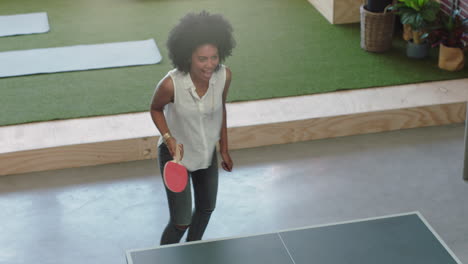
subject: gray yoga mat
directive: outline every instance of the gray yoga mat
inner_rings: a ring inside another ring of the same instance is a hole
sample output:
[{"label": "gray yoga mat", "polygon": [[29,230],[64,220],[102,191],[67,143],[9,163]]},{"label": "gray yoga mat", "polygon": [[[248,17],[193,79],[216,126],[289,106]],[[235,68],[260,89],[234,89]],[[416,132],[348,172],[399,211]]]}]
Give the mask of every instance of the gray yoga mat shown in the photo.
[{"label": "gray yoga mat", "polygon": [[37,13],[20,14],[12,15],[4,15],[0,16],[0,37],[7,36],[22,35],[27,34],[44,33],[49,31],[50,29],[48,21],[47,13],[43,12],[39,12]]},{"label": "gray yoga mat", "polygon": [[140,41],[120,42],[100,44],[72,46],[38,49],[0,52],[0,77],[6,77],[58,72],[75,71],[105,68],[122,67],[140,65],[155,64],[161,62],[161,56],[154,39]]}]

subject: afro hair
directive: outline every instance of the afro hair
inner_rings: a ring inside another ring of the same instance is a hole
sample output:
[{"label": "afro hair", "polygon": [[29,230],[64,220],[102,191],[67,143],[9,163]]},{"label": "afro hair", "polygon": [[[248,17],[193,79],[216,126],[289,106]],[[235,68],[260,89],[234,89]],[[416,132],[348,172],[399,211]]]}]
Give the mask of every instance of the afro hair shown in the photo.
[{"label": "afro hair", "polygon": [[203,10],[200,14],[190,13],[181,18],[180,22],[170,31],[167,43],[170,58],[174,67],[187,74],[190,70],[192,53],[200,46],[206,44],[211,44],[217,47],[220,63],[224,62],[224,60],[232,54],[232,50],[236,44],[232,33],[233,29],[231,25],[222,15],[216,14],[210,14]]}]

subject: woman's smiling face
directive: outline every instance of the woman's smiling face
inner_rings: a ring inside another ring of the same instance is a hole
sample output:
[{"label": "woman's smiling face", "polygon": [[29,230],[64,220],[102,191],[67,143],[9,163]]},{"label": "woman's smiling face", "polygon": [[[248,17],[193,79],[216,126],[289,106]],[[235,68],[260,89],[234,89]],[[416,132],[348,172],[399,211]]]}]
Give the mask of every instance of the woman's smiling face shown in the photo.
[{"label": "woman's smiling face", "polygon": [[196,49],[192,54],[191,66],[190,71],[192,78],[194,77],[199,80],[204,81],[209,81],[213,73],[218,66],[219,62],[219,58],[218,51],[217,47],[211,44],[205,44],[196,48]]}]

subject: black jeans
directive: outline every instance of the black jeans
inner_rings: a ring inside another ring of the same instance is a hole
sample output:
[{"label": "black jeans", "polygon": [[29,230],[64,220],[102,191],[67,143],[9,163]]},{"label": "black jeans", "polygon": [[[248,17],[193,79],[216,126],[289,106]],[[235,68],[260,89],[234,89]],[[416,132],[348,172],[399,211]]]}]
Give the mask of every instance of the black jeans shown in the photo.
[{"label": "black jeans", "polygon": [[[188,228],[187,241],[201,240],[204,232],[208,224],[211,214],[215,208],[216,204],[218,185],[218,169],[216,152],[214,151],[211,165],[207,168],[189,172],[189,183],[184,191],[177,193],[172,192],[166,188],[167,197],[170,215],[169,221],[161,237],[161,245],[178,243]],[[161,175],[163,175],[164,166],[166,162],[173,159],[168,150],[166,144],[161,144],[158,148],[158,156]],[[193,185],[195,204],[195,208],[192,213],[192,203],[191,186],[190,181]]]}]

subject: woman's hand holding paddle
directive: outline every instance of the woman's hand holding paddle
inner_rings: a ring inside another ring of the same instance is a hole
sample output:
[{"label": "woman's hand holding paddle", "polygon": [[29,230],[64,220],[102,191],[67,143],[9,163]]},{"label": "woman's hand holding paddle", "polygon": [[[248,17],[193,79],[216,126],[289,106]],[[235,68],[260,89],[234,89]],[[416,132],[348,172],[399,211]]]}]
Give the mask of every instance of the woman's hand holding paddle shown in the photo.
[{"label": "woman's hand holding paddle", "polygon": [[175,158],[176,154],[176,150],[177,146],[179,146],[180,156],[180,160],[182,160],[184,152],[183,149],[183,144],[177,144],[176,139],[172,137],[169,137],[165,142],[168,149],[172,157]]},{"label": "woman's hand holding paddle", "polygon": [[166,142],[167,145],[171,144],[174,148],[170,149],[168,145],[168,148],[173,155],[174,160],[165,163],[163,176],[164,182],[167,188],[171,191],[176,193],[181,192],[185,190],[188,182],[188,174],[187,170],[180,162],[182,158],[182,144],[176,144],[176,140],[173,140],[173,143]]}]

